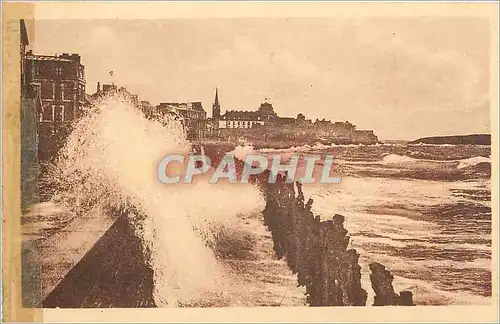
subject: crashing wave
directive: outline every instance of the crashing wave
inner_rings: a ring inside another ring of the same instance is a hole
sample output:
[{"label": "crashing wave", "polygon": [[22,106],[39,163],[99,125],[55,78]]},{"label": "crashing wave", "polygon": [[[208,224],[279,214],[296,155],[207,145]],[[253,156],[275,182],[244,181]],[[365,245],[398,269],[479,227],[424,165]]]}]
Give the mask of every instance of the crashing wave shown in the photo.
[{"label": "crashing wave", "polygon": [[382,162],[387,163],[395,164],[398,163],[411,163],[416,162],[419,160],[408,156],[404,156],[396,154],[388,154],[383,157]]},{"label": "crashing wave", "polygon": [[189,154],[192,148],[191,143],[187,141],[181,124],[175,120],[155,121],[147,119],[139,109],[120,97],[110,97],[94,105],[93,109],[77,123],[60,155],[59,160],[53,174],[59,190],[57,200],[70,208],[78,215],[84,216],[91,209],[101,207],[105,210],[122,210],[128,212],[129,218],[148,253],[149,263],[154,272],[154,301],[159,307],[184,305],[208,298],[207,294],[220,298],[229,291],[236,289],[230,271],[219,261],[211,248],[219,229],[234,226],[236,214],[254,211],[261,207],[258,202],[262,200],[258,191],[253,186],[211,185],[204,181],[187,184],[164,185],[156,177],[157,163],[167,154]]}]

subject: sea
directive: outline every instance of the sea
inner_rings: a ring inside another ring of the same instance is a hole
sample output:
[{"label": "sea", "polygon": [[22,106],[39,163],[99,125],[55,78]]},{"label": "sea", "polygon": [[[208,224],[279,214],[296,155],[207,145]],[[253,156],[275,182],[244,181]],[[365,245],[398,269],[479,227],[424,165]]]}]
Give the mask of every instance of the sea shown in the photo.
[{"label": "sea", "polygon": [[369,286],[369,262],[380,262],[394,275],[395,291],[408,290],[413,292],[415,302],[420,305],[438,305],[489,304],[492,291],[491,266],[491,236],[492,222],[491,199],[491,147],[478,145],[383,144],[371,145],[328,145],[318,144],[281,150],[265,149],[259,150],[268,154],[305,154],[323,156],[327,154],[334,156],[335,174],[341,177],[341,182],[332,184],[304,184],[304,197],[313,199],[312,211],[323,220],[329,219],[335,214],[345,215],[345,227],[349,232],[351,247],[359,252],[363,275],[364,287]]}]

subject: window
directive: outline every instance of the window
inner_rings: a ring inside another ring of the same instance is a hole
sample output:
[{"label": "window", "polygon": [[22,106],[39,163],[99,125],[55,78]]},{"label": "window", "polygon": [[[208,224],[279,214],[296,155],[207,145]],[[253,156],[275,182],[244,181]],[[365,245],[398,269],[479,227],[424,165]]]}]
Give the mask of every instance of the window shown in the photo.
[{"label": "window", "polygon": [[53,106],[54,111],[53,115],[54,117],[54,121],[56,122],[60,122],[64,121],[64,106]]},{"label": "window", "polygon": [[63,88],[64,90],[63,95],[63,99],[66,100],[73,100],[74,92],[74,88],[73,84],[69,83],[65,83]]},{"label": "window", "polygon": [[52,121],[52,113],[53,111],[52,106],[48,105],[45,105],[42,110],[42,115],[41,117],[42,121]]},{"label": "window", "polygon": [[58,100],[62,100],[63,92],[63,84],[58,84],[56,85],[55,86],[55,99]]},{"label": "window", "polygon": [[54,90],[55,86],[54,83],[53,83],[49,81],[42,81],[41,86],[41,95],[42,99],[54,99]]},{"label": "window", "polygon": [[37,77],[42,75],[42,70],[41,66],[36,66],[35,69],[35,73]]},{"label": "window", "polygon": [[61,76],[62,74],[62,67],[56,67],[55,71],[56,75]]}]

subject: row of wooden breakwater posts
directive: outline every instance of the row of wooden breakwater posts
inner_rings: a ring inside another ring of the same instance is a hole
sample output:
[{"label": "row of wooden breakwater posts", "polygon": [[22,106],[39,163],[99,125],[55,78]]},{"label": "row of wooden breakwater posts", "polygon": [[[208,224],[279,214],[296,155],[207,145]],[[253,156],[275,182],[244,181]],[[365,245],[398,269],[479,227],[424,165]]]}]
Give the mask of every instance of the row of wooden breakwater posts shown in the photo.
[{"label": "row of wooden breakwater posts", "polygon": [[[298,285],[306,287],[307,302],[311,306],[366,306],[367,292],[361,287],[361,268],[358,262],[359,254],[353,249],[347,249],[350,238],[343,226],[344,216],[336,214],[331,220],[321,221],[319,216],[315,217],[311,211],[313,200],[305,202],[301,184],[296,182],[298,196],[292,183],[286,183],[286,174],[279,174],[276,183],[269,183],[265,180],[258,182],[264,194],[266,203],[263,213],[265,223],[272,235],[275,253],[279,259],[286,258],[287,264],[298,278]],[[375,294],[373,306],[399,305],[404,306],[414,306],[413,295],[410,291],[395,292],[392,284],[393,276],[383,265],[375,262],[369,264],[371,284]],[[267,179],[267,175],[263,174],[263,179]]]}]

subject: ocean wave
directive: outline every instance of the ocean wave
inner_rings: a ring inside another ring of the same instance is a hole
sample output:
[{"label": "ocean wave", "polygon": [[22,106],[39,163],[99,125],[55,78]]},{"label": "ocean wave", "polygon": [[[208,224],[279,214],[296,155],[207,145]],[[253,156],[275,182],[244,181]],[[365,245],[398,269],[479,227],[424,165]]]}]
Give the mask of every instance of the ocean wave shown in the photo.
[{"label": "ocean wave", "polygon": [[457,165],[457,169],[461,169],[478,165],[480,163],[490,163],[491,165],[491,156],[489,157],[480,156],[476,156],[474,157],[469,158],[465,159],[459,160],[456,161],[460,163]]},{"label": "ocean wave", "polygon": [[263,148],[258,150],[259,152],[266,153],[285,152],[298,152],[307,151],[312,149],[312,146],[308,145],[304,145],[302,146],[298,146],[287,148],[281,148],[283,149],[275,148]]},{"label": "ocean wave", "polygon": [[[491,163],[491,157],[477,156],[472,157],[463,159],[451,160],[436,160],[422,159],[411,157],[406,155],[402,155],[390,153],[383,156],[382,160],[377,162],[383,164],[403,164],[426,163],[432,163],[436,164],[438,163],[442,164],[447,163],[458,163],[456,167],[458,169],[462,169],[475,166],[481,163]],[[374,163],[372,162],[364,162],[367,163]]]},{"label": "ocean wave", "polygon": [[490,148],[491,146],[492,145],[478,144],[435,144],[425,143],[419,142],[421,143],[408,144],[404,144],[410,147],[435,147],[457,147],[470,146],[479,147]]},{"label": "ocean wave", "polygon": [[396,291],[408,290],[413,292],[414,302],[418,305],[489,305],[492,301],[491,297],[487,297],[476,295],[463,291],[458,292],[442,290],[436,287],[435,283],[429,282],[423,280],[406,278],[402,276],[394,276],[394,280],[393,284]]},{"label": "ocean wave", "polygon": [[242,146],[243,145],[238,145],[231,151],[225,154],[232,155],[237,159],[243,160],[247,155],[255,153],[255,150],[253,146],[252,145],[248,145]]},{"label": "ocean wave", "polygon": [[352,165],[381,165],[386,164],[391,165],[404,164],[409,165],[407,164],[424,163],[444,163],[455,162],[448,160],[441,160],[421,159],[412,157],[405,155],[401,155],[393,153],[384,153],[381,160],[369,161],[352,161],[344,159],[338,159],[336,160],[338,163]]},{"label": "ocean wave", "polygon": [[389,266],[393,269],[406,272],[417,269],[447,269],[445,268],[454,269],[483,269],[490,270],[492,266],[492,259],[478,258],[467,261],[460,261],[445,259],[446,260],[432,259],[421,260],[406,258],[402,258],[398,256],[393,256],[386,254],[381,254],[361,248],[356,248],[357,252],[361,254],[361,260],[366,261],[377,260],[384,264]]},{"label": "ocean wave", "polygon": [[[300,146],[296,146],[288,148],[262,148],[257,151],[264,153],[285,152],[305,152],[315,150],[325,150],[338,147],[362,147],[367,145],[361,144],[333,144],[327,145],[319,142],[311,146],[311,145],[307,144]],[[387,144],[382,144],[382,146]]]},{"label": "ocean wave", "polygon": [[420,143],[412,144],[406,144],[409,146],[425,146],[442,147],[453,147],[458,145],[450,144],[433,144],[418,142]]},{"label": "ocean wave", "polygon": [[118,97],[109,99],[95,105],[95,111],[79,121],[61,152],[54,175],[58,180],[60,201],[78,215],[87,215],[89,207],[100,207],[108,209],[127,211],[135,231],[148,255],[148,264],[154,272],[154,285],[153,298],[158,307],[173,307],[188,303],[203,301],[207,295],[221,296],[223,301],[229,292],[239,293],[232,270],[219,261],[212,248],[223,228],[235,227],[235,214],[256,212],[264,207],[260,193],[254,186],[236,186],[228,184],[210,185],[206,179],[183,185],[163,185],[151,171],[157,168],[156,161],[169,154],[189,154],[193,147],[187,140],[181,124],[173,120],[164,124],[146,119],[140,110]]},{"label": "ocean wave", "polygon": [[393,235],[389,234],[382,237],[376,237],[358,236],[354,233],[351,235],[353,246],[357,247],[360,246],[382,246],[380,245],[399,248],[411,247],[432,248],[438,248],[444,250],[449,250],[458,251],[462,250],[484,252],[491,252],[491,246],[481,244],[465,243],[449,243],[427,242],[423,241],[423,238],[415,237],[416,238],[399,239],[397,234]]},{"label": "ocean wave", "polygon": [[398,163],[413,163],[419,161],[419,160],[408,156],[395,154],[388,154],[383,157],[382,162],[385,163],[395,164]]},{"label": "ocean wave", "polygon": [[[397,275],[393,274],[394,278],[393,285],[395,292],[405,291],[411,291],[413,294],[413,299],[416,305],[486,305],[491,304],[491,297],[481,296],[464,291],[451,291],[440,289],[438,282],[406,277],[402,275]],[[371,255],[370,259],[360,258],[361,272],[361,278],[362,286],[367,288],[368,297],[367,301],[367,305],[373,304],[375,294],[371,286],[370,276],[369,263],[375,261],[382,263],[392,270],[401,264],[401,260],[393,260],[397,263],[391,263],[391,260],[372,258],[376,255]]]}]

